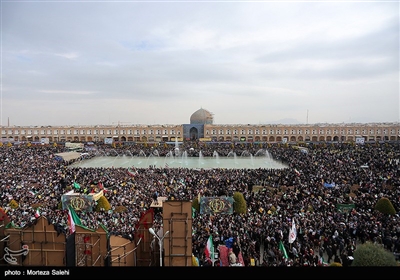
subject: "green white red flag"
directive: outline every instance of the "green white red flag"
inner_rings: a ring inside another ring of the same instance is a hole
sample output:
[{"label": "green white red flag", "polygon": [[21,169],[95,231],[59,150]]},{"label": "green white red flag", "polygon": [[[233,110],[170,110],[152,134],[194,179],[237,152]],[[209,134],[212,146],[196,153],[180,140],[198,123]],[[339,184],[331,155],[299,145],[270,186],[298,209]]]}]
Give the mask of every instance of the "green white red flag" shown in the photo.
[{"label": "green white red flag", "polygon": [[213,242],[212,235],[210,235],[207,242],[205,249],[205,253],[206,257],[211,259],[213,262],[214,258],[214,247]]},{"label": "green white red flag", "polygon": [[75,231],[75,226],[78,225],[82,225],[81,221],[79,217],[76,213],[74,209],[69,205],[68,208],[68,221],[70,232],[70,234],[73,234]]}]

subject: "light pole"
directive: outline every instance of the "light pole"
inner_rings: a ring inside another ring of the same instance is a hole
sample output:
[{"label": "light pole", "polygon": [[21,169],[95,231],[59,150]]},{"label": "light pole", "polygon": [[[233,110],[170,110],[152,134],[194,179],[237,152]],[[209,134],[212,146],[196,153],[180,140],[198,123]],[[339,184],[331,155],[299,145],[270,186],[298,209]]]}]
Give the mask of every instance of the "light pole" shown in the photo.
[{"label": "light pole", "polygon": [[163,266],[162,261],[162,253],[163,243],[162,243],[164,239],[169,233],[169,231],[165,232],[164,236],[160,238],[155,232],[153,228],[149,228],[149,232],[158,239],[159,244],[160,258],[160,264],[161,268]]}]

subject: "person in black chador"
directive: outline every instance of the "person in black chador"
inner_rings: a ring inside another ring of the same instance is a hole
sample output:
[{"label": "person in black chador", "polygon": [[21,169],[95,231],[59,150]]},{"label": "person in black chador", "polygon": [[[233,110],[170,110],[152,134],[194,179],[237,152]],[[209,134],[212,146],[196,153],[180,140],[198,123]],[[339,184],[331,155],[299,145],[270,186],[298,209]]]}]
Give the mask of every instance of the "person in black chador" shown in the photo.
[{"label": "person in black chador", "polygon": [[232,249],[237,258],[239,258],[240,247],[237,241],[235,240],[232,246]]}]

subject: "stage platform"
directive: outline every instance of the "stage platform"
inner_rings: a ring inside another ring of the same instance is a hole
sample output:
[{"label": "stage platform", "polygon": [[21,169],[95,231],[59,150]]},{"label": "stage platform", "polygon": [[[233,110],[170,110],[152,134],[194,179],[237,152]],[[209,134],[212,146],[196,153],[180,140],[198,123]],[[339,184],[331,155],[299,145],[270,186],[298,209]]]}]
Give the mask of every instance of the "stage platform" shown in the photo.
[{"label": "stage platform", "polygon": [[163,203],[163,202],[167,200],[167,197],[163,197],[161,196],[157,198],[158,204],[157,204],[153,201],[150,206],[151,207],[157,208],[161,208]]}]

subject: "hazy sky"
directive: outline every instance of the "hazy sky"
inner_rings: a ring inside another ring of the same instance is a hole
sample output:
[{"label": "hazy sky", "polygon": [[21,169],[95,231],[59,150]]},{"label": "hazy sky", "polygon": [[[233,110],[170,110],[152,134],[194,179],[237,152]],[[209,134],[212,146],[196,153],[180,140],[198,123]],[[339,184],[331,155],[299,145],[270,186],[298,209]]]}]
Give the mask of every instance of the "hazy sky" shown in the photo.
[{"label": "hazy sky", "polygon": [[124,124],[188,124],[192,113],[203,107],[214,114],[214,124],[231,124],[379,122],[396,122],[400,120],[399,81],[399,1],[364,2],[318,1],[86,1],[13,1],[1,1],[1,125],[67,125]]}]

